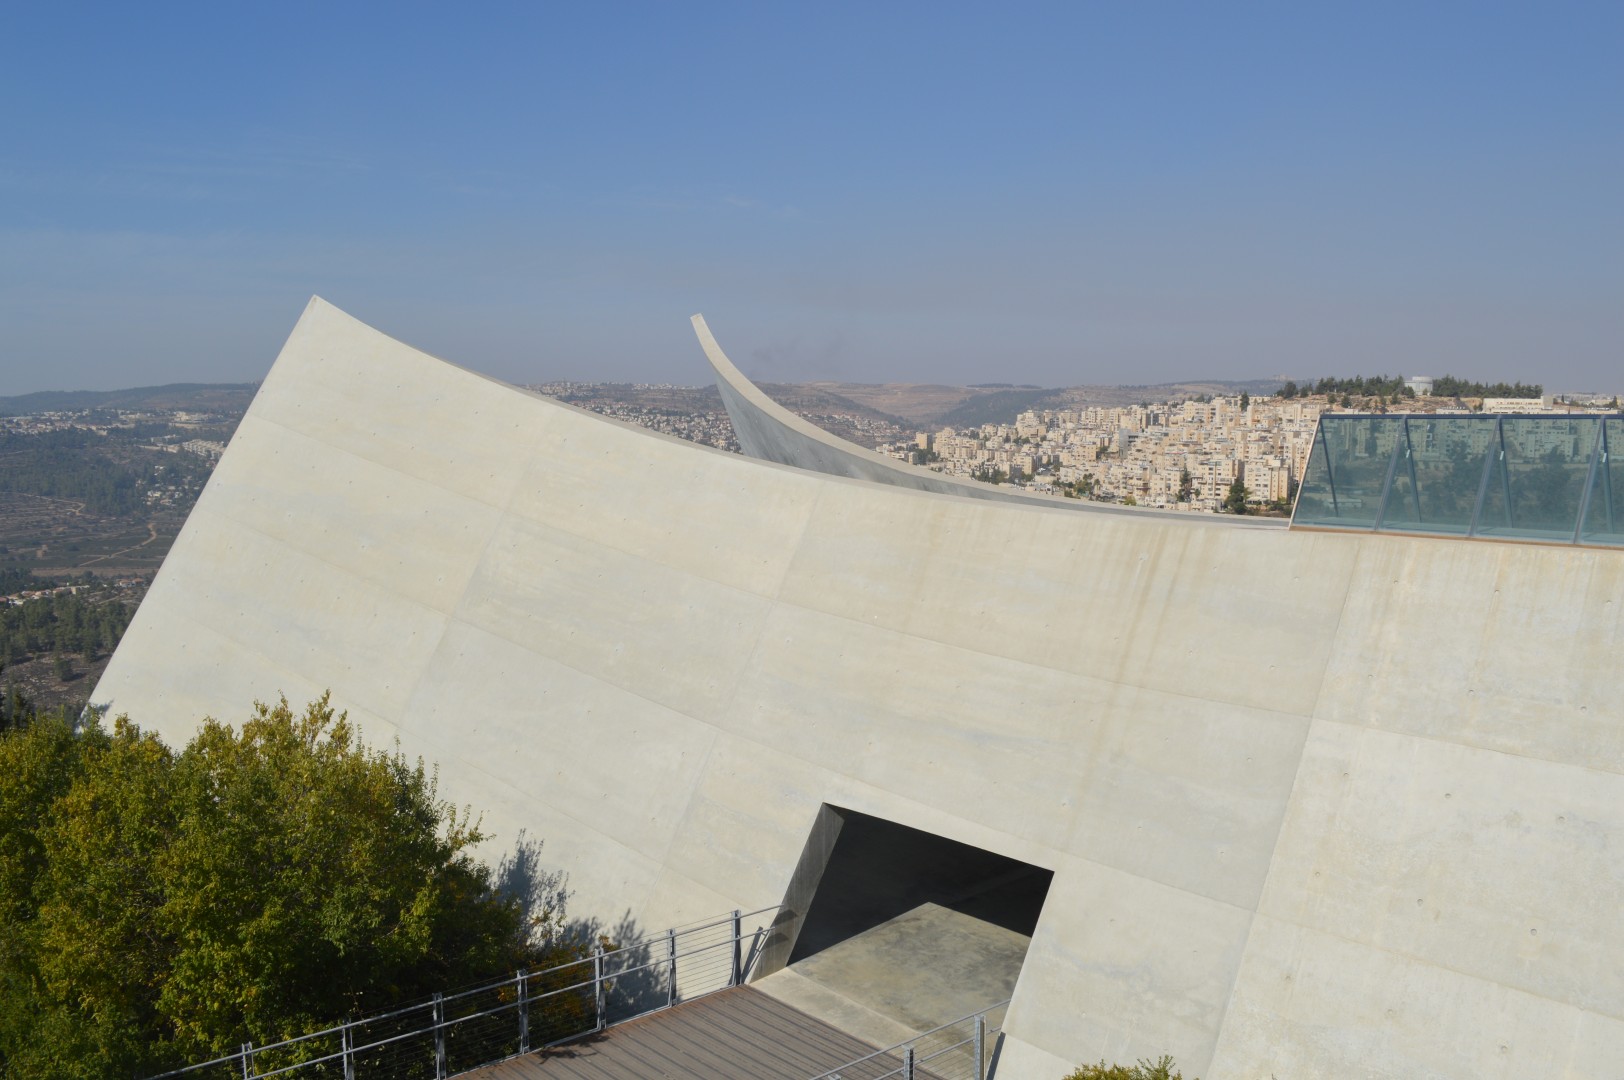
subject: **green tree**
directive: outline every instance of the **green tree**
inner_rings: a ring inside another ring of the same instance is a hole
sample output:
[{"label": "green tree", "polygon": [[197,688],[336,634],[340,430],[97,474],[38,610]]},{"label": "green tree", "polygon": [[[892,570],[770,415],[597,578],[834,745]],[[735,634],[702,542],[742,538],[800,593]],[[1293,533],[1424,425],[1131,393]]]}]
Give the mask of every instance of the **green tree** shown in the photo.
[{"label": "green tree", "polygon": [[[0,734],[13,729],[19,730],[26,726],[34,719],[36,712],[34,704],[18,687],[8,682],[0,686]],[[0,676],[4,673],[4,658],[0,658]]]},{"label": "green tree", "polygon": [[1292,399],[1298,396],[1299,390],[1298,385],[1293,381],[1287,380],[1282,386],[1278,392],[1277,396],[1284,399]]},{"label": "green tree", "polygon": [[1193,492],[1193,479],[1188,469],[1181,469],[1179,486],[1177,494],[1177,502],[1190,502]]},{"label": "green tree", "polygon": [[1250,402],[1250,397],[1249,393],[1243,390],[1240,396],[1239,404],[1239,408],[1244,411],[1249,408]]},{"label": "green tree", "polygon": [[[79,729],[60,715],[0,736],[0,1074],[48,1077],[130,1075],[229,1052],[247,1040],[265,1044],[450,986],[545,962],[555,950],[517,899],[505,896],[469,849],[484,837],[476,820],[439,799],[433,775],[398,754],[369,750],[324,697],[297,714],[285,702],[259,707],[239,730],[210,719],[178,754],[121,718],[107,731],[94,718]],[[537,914],[542,929],[556,927],[560,910]]]},{"label": "green tree", "polygon": [[1223,507],[1226,512],[1237,514],[1247,514],[1247,501],[1250,495],[1249,491],[1244,485],[1241,479],[1237,478],[1230,486],[1223,502]]},{"label": "green tree", "polygon": [[1165,1055],[1155,1061],[1142,1059],[1134,1066],[1109,1065],[1103,1061],[1095,1065],[1086,1065],[1069,1074],[1064,1080],[1183,1080],[1182,1073],[1173,1068],[1174,1060],[1171,1056]]}]

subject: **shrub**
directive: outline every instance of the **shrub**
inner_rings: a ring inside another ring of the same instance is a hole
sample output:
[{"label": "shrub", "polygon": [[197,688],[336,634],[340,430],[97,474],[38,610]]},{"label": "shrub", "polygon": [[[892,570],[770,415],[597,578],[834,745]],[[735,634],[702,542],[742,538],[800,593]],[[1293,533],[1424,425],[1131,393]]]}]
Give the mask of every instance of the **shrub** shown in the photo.
[{"label": "shrub", "polygon": [[1063,1080],[1183,1080],[1182,1074],[1173,1068],[1173,1058],[1167,1054],[1153,1062],[1142,1058],[1136,1065],[1128,1066],[1116,1064],[1107,1064],[1103,1060],[1097,1064],[1081,1066]]}]

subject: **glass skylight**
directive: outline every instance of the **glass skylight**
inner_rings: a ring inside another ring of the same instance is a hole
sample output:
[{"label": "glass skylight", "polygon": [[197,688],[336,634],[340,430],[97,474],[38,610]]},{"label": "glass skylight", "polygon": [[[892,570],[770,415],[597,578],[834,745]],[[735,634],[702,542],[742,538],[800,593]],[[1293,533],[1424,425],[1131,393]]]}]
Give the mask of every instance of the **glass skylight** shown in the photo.
[{"label": "glass skylight", "polygon": [[1321,418],[1294,511],[1292,526],[1532,540],[1574,544],[1624,545],[1624,457],[1624,416],[1418,415],[1329,415]]}]

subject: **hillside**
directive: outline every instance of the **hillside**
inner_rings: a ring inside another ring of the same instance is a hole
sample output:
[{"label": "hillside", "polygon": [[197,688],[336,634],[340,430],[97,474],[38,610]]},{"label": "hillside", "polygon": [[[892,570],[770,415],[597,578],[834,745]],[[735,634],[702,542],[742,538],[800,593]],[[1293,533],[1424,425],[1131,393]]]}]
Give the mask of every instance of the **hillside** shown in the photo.
[{"label": "hillside", "polygon": [[145,410],[162,412],[185,411],[242,413],[246,409],[257,388],[255,383],[233,384],[179,384],[105,391],[44,391],[10,397],[0,397],[0,417],[98,409]]}]

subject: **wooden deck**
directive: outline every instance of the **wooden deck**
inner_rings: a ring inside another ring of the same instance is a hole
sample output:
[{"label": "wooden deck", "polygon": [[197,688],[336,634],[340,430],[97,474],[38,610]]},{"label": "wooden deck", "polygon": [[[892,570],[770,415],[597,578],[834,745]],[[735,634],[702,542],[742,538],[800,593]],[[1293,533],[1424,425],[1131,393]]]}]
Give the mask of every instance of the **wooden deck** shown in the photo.
[{"label": "wooden deck", "polygon": [[463,1074],[472,1080],[804,1080],[868,1054],[877,1049],[745,985],[611,1028],[602,1035]]}]

